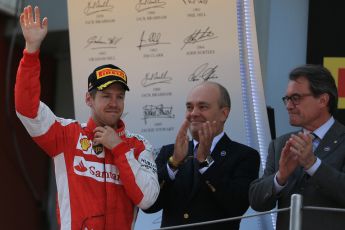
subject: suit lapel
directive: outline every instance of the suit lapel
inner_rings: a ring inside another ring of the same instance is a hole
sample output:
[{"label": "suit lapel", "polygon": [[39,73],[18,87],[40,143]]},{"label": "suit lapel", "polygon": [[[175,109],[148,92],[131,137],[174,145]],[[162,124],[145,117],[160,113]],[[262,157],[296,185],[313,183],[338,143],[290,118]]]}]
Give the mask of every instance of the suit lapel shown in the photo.
[{"label": "suit lapel", "polygon": [[229,150],[231,146],[232,141],[230,139],[225,133],[224,135],[219,141],[216,145],[211,155],[215,162],[214,163],[218,165],[218,164],[222,164],[226,158],[230,157],[231,153]]},{"label": "suit lapel", "polygon": [[324,137],[315,151],[315,155],[319,157],[320,159],[324,159],[330,156],[332,152],[336,149],[338,145],[342,143],[344,138],[345,132],[345,127],[336,121],[333,125],[328,131]]}]

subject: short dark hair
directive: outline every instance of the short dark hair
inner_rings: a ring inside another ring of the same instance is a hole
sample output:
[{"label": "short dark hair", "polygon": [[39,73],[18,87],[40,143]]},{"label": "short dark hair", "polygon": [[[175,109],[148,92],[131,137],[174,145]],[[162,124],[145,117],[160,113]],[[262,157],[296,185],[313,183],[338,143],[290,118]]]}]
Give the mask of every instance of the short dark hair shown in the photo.
[{"label": "short dark hair", "polygon": [[95,88],[89,91],[90,96],[94,99],[97,92],[98,91],[97,88]]},{"label": "short dark hair", "polygon": [[334,79],[332,75],[328,69],[320,65],[307,64],[307,65],[300,66],[292,70],[289,75],[289,80],[295,81],[300,78],[304,77],[308,80],[311,93],[315,96],[319,96],[322,94],[327,93],[329,96],[329,104],[328,102],[329,114],[334,115],[337,109],[338,99],[338,94],[336,84]]}]

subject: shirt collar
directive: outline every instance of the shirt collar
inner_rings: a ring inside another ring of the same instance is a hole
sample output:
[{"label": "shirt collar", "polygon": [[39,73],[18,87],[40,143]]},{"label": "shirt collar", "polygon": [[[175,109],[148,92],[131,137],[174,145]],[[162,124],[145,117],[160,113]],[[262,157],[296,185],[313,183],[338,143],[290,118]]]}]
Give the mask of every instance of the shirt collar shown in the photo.
[{"label": "shirt collar", "polygon": [[[93,131],[97,126],[94,120],[90,117],[87,123],[87,125],[85,129],[87,135],[89,139],[93,139]],[[125,133],[125,126],[124,122],[120,119],[117,124],[118,128],[115,130],[116,132],[120,137],[124,135]]]},{"label": "shirt collar", "polygon": [[[320,139],[324,139],[323,138],[327,132],[331,127],[334,124],[335,120],[332,115],[331,118],[326,122],[318,128],[312,132],[315,133]],[[310,131],[306,130],[303,131],[306,133],[310,133]]]},{"label": "shirt collar", "polygon": [[[224,131],[221,132],[221,133],[214,137],[212,143],[210,151],[212,153],[216,145],[223,136],[224,135]],[[194,147],[195,149],[195,147],[199,142],[193,139],[193,143]]]}]

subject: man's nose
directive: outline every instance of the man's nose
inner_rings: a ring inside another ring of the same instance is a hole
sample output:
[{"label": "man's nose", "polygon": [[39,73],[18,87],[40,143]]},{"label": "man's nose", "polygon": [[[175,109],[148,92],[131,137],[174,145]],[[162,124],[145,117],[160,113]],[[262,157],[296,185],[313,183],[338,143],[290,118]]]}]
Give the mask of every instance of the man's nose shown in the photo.
[{"label": "man's nose", "polygon": [[286,100],[286,101],[285,105],[286,109],[291,109],[295,107],[295,104],[291,101],[293,100],[290,99]]},{"label": "man's nose", "polygon": [[191,115],[194,116],[199,114],[199,112],[200,112],[198,108],[194,107],[190,112]]},{"label": "man's nose", "polygon": [[117,104],[117,99],[115,97],[111,97],[109,103],[111,106],[116,106]]}]

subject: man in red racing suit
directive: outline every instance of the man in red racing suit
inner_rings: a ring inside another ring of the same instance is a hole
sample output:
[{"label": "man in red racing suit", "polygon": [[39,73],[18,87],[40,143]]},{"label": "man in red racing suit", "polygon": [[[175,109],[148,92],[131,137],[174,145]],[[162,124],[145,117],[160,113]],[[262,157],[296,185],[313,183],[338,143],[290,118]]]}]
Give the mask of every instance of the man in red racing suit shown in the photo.
[{"label": "man in red racing suit", "polygon": [[58,210],[57,214],[61,229],[96,229],[133,229],[137,214],[138,208],[146,209],[153,204],[159,194],[159,184],[157,179],[156,168],[152,152],[153,148],[143,137],[129,132],[120,118],[123,112],[125,91],[128,90],[126,74],[118,67],[111,65],[100,66],[93,71],[88,79],[89,87],[86,97],[86,102],[91,110],[91,116],[87,124],[81,124],[74,120],[58,118],[53,113],[40,99],[40,71],[39,48],[47,32],[47,18],[40,20],[40,13],[37,6],[33,15],[31,6],[27,6],[19,19],[26,42],[26,46],[18,69],[15,90],[15,105],[18,116],[33,139],[54,160],[58,197]]}]

